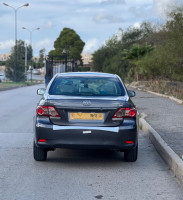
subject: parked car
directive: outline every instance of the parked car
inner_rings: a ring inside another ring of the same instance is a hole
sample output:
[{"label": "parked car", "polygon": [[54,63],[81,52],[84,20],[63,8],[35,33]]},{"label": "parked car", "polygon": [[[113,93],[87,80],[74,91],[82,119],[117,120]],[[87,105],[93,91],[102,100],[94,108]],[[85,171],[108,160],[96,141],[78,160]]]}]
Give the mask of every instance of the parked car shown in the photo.
[{"label": "parked car", "polygon": [[86,149],[105,149],[116,150],[124,152],[124,158],[126,161],[133,162],[137,160],[138,150],[138,122],[137,111],[133,103],[130,98],[135,96],[135,91],[127,91],[122,81],[119,76],[111,74],[90,72],[81,73],[77,72],[56,74],[49,83],[46,89],[39,89],[36,94],[43,95],[38,105],[35,120],[35,135],[33,145],[33,149],[34,159],[37,161],[43,161],[47,159],[47,151],[57,148]]},{"label": "parked car", "polygon": [[32,72],[32,74],[36,75],[40,75],[41,74],[39,70],[37,69],[33,69]]},{"label": "parked car", "polygon": [[2,82],[5,78],[4,74],[0,74],[0,82]]}]

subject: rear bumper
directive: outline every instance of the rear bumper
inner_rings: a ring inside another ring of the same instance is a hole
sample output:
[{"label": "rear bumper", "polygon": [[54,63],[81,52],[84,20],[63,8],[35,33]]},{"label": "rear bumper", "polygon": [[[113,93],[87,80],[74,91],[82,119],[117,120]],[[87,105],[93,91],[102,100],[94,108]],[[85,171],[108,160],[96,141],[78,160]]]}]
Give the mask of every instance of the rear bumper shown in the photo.
[{"label": "rear bumper", "polygon": [[[118,127],[94,127],[72,126],[57,126],[47,123],[36,121],[35,126],[35,142],[37,146],[44,148],[58,148],[81,149],[107,149],[122,150],[135,148],[137,144],[138,136],[138,128],[136,122],[133,120],[128,120],[122,125]],[[46,142],[39,142],[38,139],[46,139]],[[130,141],[128,140],[133,141],[133,144],[126,144],[126,141]]]}]

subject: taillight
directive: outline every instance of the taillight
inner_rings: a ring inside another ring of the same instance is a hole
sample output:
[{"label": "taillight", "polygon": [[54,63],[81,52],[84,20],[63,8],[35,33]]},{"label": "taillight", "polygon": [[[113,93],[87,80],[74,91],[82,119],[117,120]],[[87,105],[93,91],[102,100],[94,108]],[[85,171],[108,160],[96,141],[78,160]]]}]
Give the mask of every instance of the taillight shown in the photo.
[{"label": "taillight", "polygon": [[61,118],[59,114],[56,109],[52,106],[38,106],[37,109],[37,115],[40,116],[47,116],[47,117],[60,119]]},{"label": "taillight", "polygon": [[40,139],[37,141],[42,142],[46,142],[46,139]]},{"label": "taillight", "polygon": [[135,108],[119,108],[112,118],[112,120],[122,120],[124,118],[128,118],[135,117],[137,112]]},{"label": "taillight", "polygon": [[127,141],[124,143],[129,144],[133,144],[133,141]]},{"label": "taillight", "polygon": [[48,116],[48,107],[46,106],[38,106],[37,109],[37,115],[42,116]]},{"label": "taillight", "polygon": [[50,117],[53,118],[61,118],[59,114],[54,107],[50,106],[48,106],[48,112]]}]

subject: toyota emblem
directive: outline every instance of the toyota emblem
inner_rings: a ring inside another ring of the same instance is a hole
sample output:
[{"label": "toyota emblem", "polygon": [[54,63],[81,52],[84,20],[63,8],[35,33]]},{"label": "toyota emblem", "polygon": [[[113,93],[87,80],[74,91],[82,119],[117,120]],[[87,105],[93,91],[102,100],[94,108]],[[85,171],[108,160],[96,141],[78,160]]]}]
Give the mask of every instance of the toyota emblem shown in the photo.
[{"label": "toyota emblem", "polygon": [[83,100],[83,105],[86,106],[90,106],[91,105],[91,101],[87,100],[85,100],[84,102]]}]

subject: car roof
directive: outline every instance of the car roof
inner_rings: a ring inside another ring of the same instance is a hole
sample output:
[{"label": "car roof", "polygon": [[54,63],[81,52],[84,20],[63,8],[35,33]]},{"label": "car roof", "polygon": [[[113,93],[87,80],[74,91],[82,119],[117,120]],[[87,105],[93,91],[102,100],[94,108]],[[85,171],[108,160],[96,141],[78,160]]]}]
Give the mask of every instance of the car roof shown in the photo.
[{"label": "car roof", "polygon": [[57,74],[57,77],[64,76],[68,77],[69,76],[74,76],[72,77],[77,76],[82,76],[93,77],[97,77],[95,76],[100,77],[115,77],[116,79],[117,75],[113,74],[106,73],[96,72],[68,72],[66,73],[61,73]]}]

